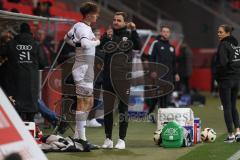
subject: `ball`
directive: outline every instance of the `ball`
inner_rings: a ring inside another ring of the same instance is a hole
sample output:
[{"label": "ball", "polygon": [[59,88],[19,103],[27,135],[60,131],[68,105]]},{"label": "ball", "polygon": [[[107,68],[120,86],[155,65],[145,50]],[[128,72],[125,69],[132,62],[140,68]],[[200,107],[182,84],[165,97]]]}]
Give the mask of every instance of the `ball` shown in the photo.
[{"label": "ball", "polygon": [[211,128],[208,132],[208,142],[214,142],[216,139],[216,132],[212,129]]},{"label": "ball", "polygon": [[216,132],[211,128],[205,128],[201,133],[201,138],[203,142],[214,142],[216,139]]},{"label": "ball", "polygon": [[160,130],[156,130],[153,135],[153,139],[156,145],[160,145],[161,141],[161,135],[162,129],[158,129]]}]

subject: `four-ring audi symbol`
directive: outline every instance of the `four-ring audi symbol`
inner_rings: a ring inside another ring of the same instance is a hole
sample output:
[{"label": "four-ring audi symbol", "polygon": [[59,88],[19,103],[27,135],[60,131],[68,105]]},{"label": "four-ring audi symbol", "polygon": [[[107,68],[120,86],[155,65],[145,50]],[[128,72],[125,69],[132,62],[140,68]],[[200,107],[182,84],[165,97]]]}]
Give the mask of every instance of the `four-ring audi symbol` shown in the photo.
[{"label": "four-ring audi symbol", "polygon": [[18,50],[32,50],[32,46],[30,45],[17,45],[16,48]]}]

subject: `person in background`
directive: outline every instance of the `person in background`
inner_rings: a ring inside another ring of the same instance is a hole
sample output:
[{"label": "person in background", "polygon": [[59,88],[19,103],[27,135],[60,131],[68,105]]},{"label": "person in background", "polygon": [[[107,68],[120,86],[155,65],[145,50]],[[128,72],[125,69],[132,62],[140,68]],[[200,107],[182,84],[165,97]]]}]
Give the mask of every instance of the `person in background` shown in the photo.
[{"label": "person in background", "polygon": [[184,43],[181,44],[180,49],[180,53],[176,60],[178,65],[177,69],[180,77],[180,89],[183,93],[184,94],[189,94],[190,92],[189,80],[191,76],[192,72],[192,53],[191,49],[188,45],[188,44],[184,42]]},{"label": "person in background", "polygon": [[50,41],[49,43],[49,39],[47,39],[46,33],[45,31],[40,29],[40,31],[39,29],[36,36],[36,40],[39,42],[42,52],[46,58],[46,62],[44,63],[48,64],[44,67],[50,67],[52,65],[54,58],[55,54],[54,50],[51,46]]},{"label": "person in background", "polygon": [[[167,74],[163,77],[160,78],[162,79],[169,82],[173,84],[173,85],[180,80],[180,78],[177,72],[176,64],[176,60],[175,47],[170,44],[169,39],[171,35],[171,29],[169,26],[165,25],[163,25],[160,30],[160,36],[158,36],[156,41],[153,42],[151,47],[150,48],[150,53],[151,51],[150,58],[150,62],[159,63],[160,63],[168,67],[169,70]],[[153,100],[154,104],[152,104],[152,107],[149,112],[150,113],[155,110],[155,106],[158,102],[158,107],[161,108],[166,108],[170,103],[170,94],[172,93],[169,93],[165,95],[157,98],[156,100]],[[157,76],[156,72],[153,72],[151,75],[153,78]]]},{"label": "person in background", "polygon": [[[7,89],[7,81],[6,77],[8,72],[7,69],[8,64],[8,60],[7,56],[0,56],[0,74],[1,76],[0,81],[0,85],[5,92]],[[8,43],[9,42],[14,38],[12,32],[10,31],[5,31],[1,33],[0,46],[2,48],[4,48]]]},{"label": "person in background", "polygon": [[37,3],[37,7],[33,9],[33,14],[37,16],[50,17],[52,16],[50,12],[50,9],[52,5],[53,4],[49,1],[42,1],[44,2],[39,2]]},{"label": "person in background", "polygon": [[[219,43],[216,58],[215,64],[216,68],[216,72],[215,76],[219,86],[219,94],[221,102],[223,106],[224,118],[226,124],[228,135],[224,142],[229,143],[236,141],[240,142],[240,128],[239,115],[236,104],[239,87],[240,73],[240,47],[238,47],[238,42],[234,36],[232,35],[233,27],[227,24],[223,24],[218,27],[217,35],[220,42]],[[234,124],[234,129],[233,127]]]},{"label": "person in background", "polygon": [[44,67],[44,57],[41,56],[41,49],[38,44],[33,38],[29,24],[23,22],[20,26],[20,34],[18,35],[5,46],[1,48],[0,56],[7,56],[8,60],[8,64],[7,69],[8,72],[7,77],[7,94],[12,103],[14,104],[16,109],[23,121],[30,121],[30,122],[34,121],[34,116],[38,109],[38,78],[38,69]]}]

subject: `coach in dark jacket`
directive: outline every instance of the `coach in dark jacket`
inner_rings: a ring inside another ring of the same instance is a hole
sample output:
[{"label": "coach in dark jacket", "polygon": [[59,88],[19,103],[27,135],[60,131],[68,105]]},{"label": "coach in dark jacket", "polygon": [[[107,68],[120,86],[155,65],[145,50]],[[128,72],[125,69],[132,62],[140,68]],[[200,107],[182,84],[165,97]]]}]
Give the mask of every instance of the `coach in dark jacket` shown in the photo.
[{"label": "coach in dark jacket", "polygon": [[[236,106],[237,96],[239,88],[240,72],[240,47],[237,46],[239,42],[230,34],[233,30],[232,26],[226,25],[220,25],[218,29],[218,37],[220,41],[217,52],[215,66],[216,64],[216,79],[219,85],[219,95],[223,106],[224,116],[225,122],[227,127],[228,135],[224,142],[231,143],[235,141],[235,139],[240,142],[240,129],[239,116],[238,111]],[[234,124],[234,129],[233,127]]]},{"label": "coach in dark jacket", "polygon": [[[169,70],[167,74],[160,78],[166,81],[170,82],[174,84],[175,81],[179,81],[180,79],[176,69],[176,61],[175,48],[169,43],[169,39],[171,34],[171,30],[169,26],[162,26],[161,28],[160,35],[157,39],[153,44],[153,47],[151,52],[150,61],[153,62],[160,63],[168,67]],[[169,103],[169,97],[170,93],[166,93],[166,95],[159,98],[158,103],[159,101],[159,106],[157,107],[166,108]],[[155,77],[154,73],[153,72],[152,77]]]},{"label": "coach in dark jacket", "polygon": [[18,35],[3,48],[1,54],[8,56],[8,75],[7,94],[11,97],[10,99],[15,101],[15,105],[16,109],[24,121],[33,121],[34,115],[38,110],[37,104],[38,96],[38,70],[40,66],[44,66],[42,54],[38,44],[34,40],[30,30],[30,26],[26,23],[22,23],[20,27],[20,34]]},{"label": "coach in dark jacket", "polygon": [[[137,33],[135,24],[131,22],[127,24],[126,21],[127,15],[123,12],[118,12],[114,14],[113,23],[113,30],[109,29],[106,34],[103,35],[100,46],[105,54],[104,64],[103,79],[103,90],[115,94],[115,97],[105,92],[104,92],[103,96],[104,104],[104,122],[106,138],[102,147],[105,148],[113,148],[112,136],[113,118],[113,109],[116,96],[121,100],[118,106],[119,112],[119,139],[115,147],[115,148],[120,149],[125,149],[125,142],[124,140],[126,135],[128,123],[128,103],[127,101],[129,96],[130,90],[130,83],[121,84],[121,82],[119,82],[116,87],[112,84],[112,80],[121,79],[125,80],[127,78],[123,76],[115,75],[118,77],[111,77],[110,72],[112,67],[119,67],[124,73],[131,72],[131,65],[125,64],[127,63],[121,60],[122,56],[118,57],[121,59],[113,60],[114,55],[121,53],[128,56],[128,61],[131,61],[132,53],[132,49],[139,50],[141,49],[140,41],[139,37]],[[128,91],[123,91],[115,90],[115,88],[127,88]],[[131,31],[131,32],[127,30],[127,26]],[[124,87],[119,87],[119,85],[124,85]],[[122,100],[125,99],[125,101]]]}]

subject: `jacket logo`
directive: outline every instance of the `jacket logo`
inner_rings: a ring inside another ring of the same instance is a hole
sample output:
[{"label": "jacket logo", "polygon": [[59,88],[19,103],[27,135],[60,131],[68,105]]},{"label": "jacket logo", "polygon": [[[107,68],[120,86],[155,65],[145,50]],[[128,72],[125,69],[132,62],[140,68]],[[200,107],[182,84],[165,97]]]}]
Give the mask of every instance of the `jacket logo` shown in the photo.
[{"label": "jacket logo", "polygon": [[122,41],[127,41],[128,39],[128,37],[122,37]]},{"label": "jacket logo", "polygon": [[233,61],[240,61],[240,47],[239,46],[235,46],[231,45],[231,46],[234,50],[234,54],[232,62]]},{"label": "jacket logo", "polygon": [[31,59],[30,52],[28,51],[21,51],[23,52],[19,53],[19,57],[20,63],[31,63],[32,62]]},{"label": "jacket logo", "polygon": [[172,47],[168,48],[170,49],[170,52],[174,52],[174,48]]},{"label": "jacket logo", "polygon": [[32,50],[32,46],[30,45],[17,45],[16,48],[18,50]]}]

